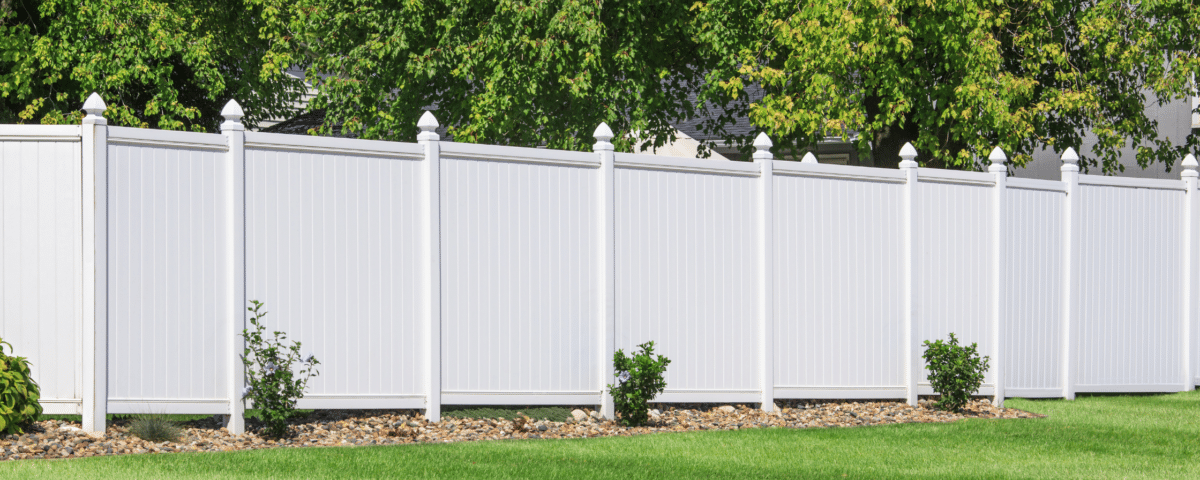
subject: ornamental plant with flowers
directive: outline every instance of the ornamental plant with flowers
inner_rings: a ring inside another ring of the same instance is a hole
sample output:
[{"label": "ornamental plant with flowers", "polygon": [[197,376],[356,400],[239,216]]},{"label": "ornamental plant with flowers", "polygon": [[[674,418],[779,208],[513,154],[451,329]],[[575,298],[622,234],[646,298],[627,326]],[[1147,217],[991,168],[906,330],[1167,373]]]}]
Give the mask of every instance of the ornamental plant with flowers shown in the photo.
[{"label": "ornamental plant with flowers", "polygon": [[[300,352],[301,342],[288,342],[286,333],[275,331],[268,338],[262,320],[268,312],[260,310],[265,304],[252,299],[253,307],[247,308],[253,314],[249,321],[254,329],[244,329],[242,334],[246,341],[246,347],[242,357],[247,384],[243,389],[242,398],[252,400],[255,407],[260,410],[262,422],[266,423],[265,432],[269,437],[280,438],[288,433],[287,421],[294,413],[297,400],[302,397],[309,379],[320,374],[316,368],[321,363],[312,355],[303,358]],[[298,370],[293,373],[293,366],[299,366]]]},{"label": "ornamental plant with flowers", "polygon": [[614,367],[617,384],[607,386],[613,398],[615,408],[623,425],[630,426],[644,425],[648,419],[648,405],[656,396],[664,391],[666,386],[664,375],[670,360],[660,355],[653,355],[654,341],[639,345],[640,351],[628,358],[620,348],[614,354]]}]

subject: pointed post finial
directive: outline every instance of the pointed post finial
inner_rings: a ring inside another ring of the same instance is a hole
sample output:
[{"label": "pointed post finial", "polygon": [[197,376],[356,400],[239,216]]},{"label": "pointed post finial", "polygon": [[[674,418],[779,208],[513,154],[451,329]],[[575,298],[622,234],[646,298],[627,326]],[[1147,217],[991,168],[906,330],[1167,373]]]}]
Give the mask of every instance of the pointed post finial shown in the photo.
[{"label": "pointed post finial", "polygon": [[1080,159],[1074,148],[1069,147],[1061,154],[1062,165],[1059,169],[1063,172],[1079,172],[1078,163]]},{"label": "pointed post finial", "polygon": [[902,160],[898,166],[903,169],[908,168],[917,168],[919,164],[914,160],[917,156],[917,151],[910,142],[906,142],[900,150],[899,155]]},{"label": "pointed post finial", "polygon": [[230,99],[219,114],[226,120],[220,125],[222,132],[229,131],[244,131],[244,125],[240,122],[244,116],[244,112],[236,100]]},{"label": "pointed post finial", "polygon": [[107,108],[105,103],[98,93],[93,92],[86,100],[82,107],[86,114],[83,123],[88,124],[106,124],[106,121],[103,117],[103,113]]},{"label": "pointed post finial", "polygon": [[1006,163],[1007,157],[1003,150],[999,147],[995,147],[990,153],[988,158],[990,162],[989,172],[996,173],[1006,172],[1007,170]]},{"label": "pointed post finial", "polygon": [[773,159],[773,155],[771,154],[770,149],[773,145],[773,144],[768,135],[764,132],[760,132],[760,134],[754,139],[753,146],[757,149],[753,155],[754,160],[768,160]]},{"label": "pointed post finial", "polygon": [[1200,167],[1200,161],[1199,163],[1193,154],[1187,154],[1182,163],[1184,169],[1181,173],[1181,176],[1185,178],[1195,178],[1200,177],[1200,172],[1197,172],[1197,167]]},{"label": "pointed post finial", "polygon": [[606,122],[602,122],[594,131],[593,135],[597,142],[593,146],[593,151],[614,151],[614,146],[610,141],[614,136],[613,132]]},{"label": "pointed post finial", "polygon": [[802,158],[801,163],[808,163],[812,164],[819,163],[814,155],[810,152],[806,152],[806,153]]},{"label": "pointed post finial", "polygon": [[418,141],[436,141],[440,140],[440,136],[435,131],[440,125],[438,121],[432,112],[427,110],[422,115],[418,121],[417,125],[420,131],[417,137]]}]

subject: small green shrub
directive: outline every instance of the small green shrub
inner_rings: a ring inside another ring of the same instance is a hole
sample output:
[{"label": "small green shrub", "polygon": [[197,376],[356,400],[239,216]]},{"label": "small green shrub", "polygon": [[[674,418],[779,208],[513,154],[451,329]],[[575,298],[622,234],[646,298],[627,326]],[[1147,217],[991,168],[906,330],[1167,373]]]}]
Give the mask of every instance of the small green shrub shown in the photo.
[{"label": "small green shrub", "polygon": [[989,357],[979,357],[977,350],[977,346],[974,342],[968,347],[960,346],[954,334],[949,333],[949,342],[945,343],[940,339],[931,344],[927,339],[924,343],[926,349],[923,355],[929,373],[928,377],[933,389],[941,396],[935,407],[948,411],[958,410],[966,405],[972,395],[977,392],[982,383],[987,370]]},{"label": "small green shrub", "polygon": [[10,353],[14,353],[12,345],[0,339],[0,431],[6,434],[24,433],[22,427],[38,419],[42,412],[42,408],[39,403],[40,395],[39,387],[32,378],[30,364],[25,357],[4,355],[3,345],[8,345]]},{"label": "small green shrub", "polygon": [[627,357],[623,351],[619,349],[614,353],[614,366],[617,383],[608,385],[608,389],[613,397],[615,408],[620,417],[620,422],[627,426],[636,426],[643,425],[648,421],[649,404],[656,396],[664,391],[666,386],[664,375],[670,360],[660,355],[653,355],[654,341],[639,345],[640,351],[631,357]]},{"label": "small green shrub", "polygon": [[[247,383],[242,397],[251,399],[261,415],[260,419],[266,424],[265,432],[268,436],[279,438],[288,434],[287,420],[294,415],[296,402],[302,395],[309,379],[319,374],[315,367],[321,363],[312,355],[303,359],[300,352],[301,342],[288,342],[285,332],[275,331],[267,337],[263,321],[266,311],[261,311],[264,303],[252,300],[253,307],[247,309],[254,314],[249,321],[254,328],[242,330],[246,342],[246,348],[242,357]],[[293,373],[293,366],[299,365],[299,369]]]},{"label": "small green shrub", "polygon": [[131,421],[128,428],[129,433],[144,440],[152,442],[161,442],[166,441],[173,442],[177,442],[182,435],[183,431],[178,424],[165,415],[153,414],[146,415],[137,415]]}]

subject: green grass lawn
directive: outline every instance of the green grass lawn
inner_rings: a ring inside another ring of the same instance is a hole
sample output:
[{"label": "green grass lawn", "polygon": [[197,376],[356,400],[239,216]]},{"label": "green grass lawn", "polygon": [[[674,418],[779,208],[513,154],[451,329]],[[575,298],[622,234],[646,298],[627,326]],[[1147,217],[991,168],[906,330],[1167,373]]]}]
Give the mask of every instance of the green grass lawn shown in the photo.
[{"label": "green grass lawn", "polygon": [[913,424],[876,427],[796,430],[778,429],[645,435],[640,437],[575,440],[529,440],[405,446],[289,449],[218,454],[164,454],[64,460],[6,462],[0,465],[0,478],[588,478],[1186,478],[1200,478],[1200,391],[1169,395],[1081,397],[1073,402],[1010,400],[1008,406],[1045,414],[1050,418],[1031,420],[970,420],[949,424]]}]

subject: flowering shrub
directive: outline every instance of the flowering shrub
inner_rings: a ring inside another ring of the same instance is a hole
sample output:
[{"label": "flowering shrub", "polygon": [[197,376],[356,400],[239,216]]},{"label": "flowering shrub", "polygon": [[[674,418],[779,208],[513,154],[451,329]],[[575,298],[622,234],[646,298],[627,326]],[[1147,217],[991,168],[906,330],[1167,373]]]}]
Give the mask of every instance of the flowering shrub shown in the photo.
[{"label": "flowering shrub", "polygon": [[923,356],[927,363],[926,368],[929,372],[928,378],[933,389],[940,394],[940,400],[935,404],[937,408],[948,411],[958,410],[967,404],[971,395],[977,392],[982,383],[987,370],[989,357],[980,357],[977,352],[977,346],[974,342],[968,347],[960,346],[954,334],[950,332],[948,344],[939,339],[931,344],[927,339],[924,343],[926,350]]},{"label": "flowering shrub", "polygon": [[39,387],[32,378],[30,364],[25,357],[9,356],[4,354],[3,345],[8,345],[10,352],[14,349],[10,343],[0,340],[0,432],[7,434],[23,433],[22,426],[35,421],[42,412],[42,408],[39,403],[40,393]]},{"label": "flowering shrub", "polygon": [[[254,314],[249,321],[254,328],[242,330],[246,342],[246,348],[242,357],[247,383],[242,393],[242,398],[252,400],[256,408],[260,410],[262,422],[266,423],[265,431],[268,436],[277,438],[285,436],[288,432],[287,421],[295,412],[295,404],[302,395],[309,379],[320,374],[316,368],[320,363],[312,354],[303,359],[300,352],[301,342],[292,342],[288,345],[286,333],[274,331],[271,337],[266,336],[262,319],[268,312],[261,310],[264,303],[252,300],[253,307],[247,309]],[[294,364],[301,367],[293,373]]]},{"label": "flowering shrub", "polygon": [[648,419],[648,404],[657,395],[664,391],[666,385],[664,375],[670,360],[660,355],[653,355],[654,341],[639,345],[640,351],[631,357],[627,357],[623,351],[619,349],[614,353],[614,366],[617,383],[608,385],[608,389],[613,397],[615,409],[619,415],[621,423],[627,426],[644,425]]}]

